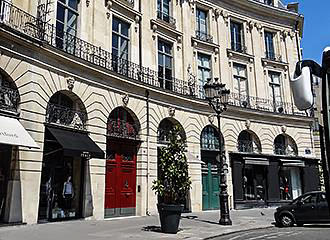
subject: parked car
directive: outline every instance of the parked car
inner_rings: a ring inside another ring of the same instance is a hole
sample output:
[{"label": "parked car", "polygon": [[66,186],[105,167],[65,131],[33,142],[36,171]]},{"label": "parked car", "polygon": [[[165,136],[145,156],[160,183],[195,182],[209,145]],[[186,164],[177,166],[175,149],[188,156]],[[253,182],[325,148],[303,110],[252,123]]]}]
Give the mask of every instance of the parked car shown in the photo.
[{"label": "parked car", "polygon": [[330,223],[330,217],[328,205],[325,193],[320,191],[315,191],[313,192],[305,193],[294,200],[290,203],[284,206],[278,207],[274,214],[275,220],[277,225],[283,227],[290,227],[294,225],[301,226],[306,223]]}]

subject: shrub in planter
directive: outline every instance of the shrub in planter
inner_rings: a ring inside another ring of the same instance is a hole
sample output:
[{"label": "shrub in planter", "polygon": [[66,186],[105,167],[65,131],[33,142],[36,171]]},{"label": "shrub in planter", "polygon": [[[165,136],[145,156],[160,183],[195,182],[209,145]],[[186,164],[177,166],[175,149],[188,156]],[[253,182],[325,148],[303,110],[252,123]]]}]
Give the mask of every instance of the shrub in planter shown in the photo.
[{"label": "shrub in planter", "polygon": [[186,141],[179,135],[182,130],[180,126],[175,126],[170,132],[168,136],[169,141],[166,147],[161,148],[159,154],[159,163],[158,165],[159,171],[158,179],[153,182],[152,188],[162,201],[157,205],[160,217],[162,231],[168,233],[177,233],[181,214],[183,207],[181,203],[186,196],[191,186],[191,181],[188,172],[188,165],[185,153]]}]

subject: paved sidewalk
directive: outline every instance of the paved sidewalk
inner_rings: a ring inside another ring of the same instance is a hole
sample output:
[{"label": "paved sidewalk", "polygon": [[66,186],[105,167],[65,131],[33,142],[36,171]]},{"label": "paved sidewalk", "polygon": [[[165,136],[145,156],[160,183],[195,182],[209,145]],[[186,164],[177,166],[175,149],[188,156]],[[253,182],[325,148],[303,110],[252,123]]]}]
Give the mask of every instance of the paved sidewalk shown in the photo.
[{"label": "paved sidewalk", "polygon": [[62,222],[10,227],[4,227],[0,228],[0,240],[93,240],[100,240],[107,239],[111,240],[132,239],[144,240],[151,239],[186,239],[193,240],[209,238],[233,232],[252,229],[272,227],[274,208],[266,208],[264,209],[236,210],[231,210],[231,218],[233,222],[233,226],[222,226],[218,225],[219,215],[219,211],[210,211],[204,212],[183,214],[180,226],[180,230],[177,235],[169,234],[164,234],[160,232],[160,225],[158,215],[143,217],[135,217],[119,219],[115,219],[100,221],[86,221],[88,220]]}]

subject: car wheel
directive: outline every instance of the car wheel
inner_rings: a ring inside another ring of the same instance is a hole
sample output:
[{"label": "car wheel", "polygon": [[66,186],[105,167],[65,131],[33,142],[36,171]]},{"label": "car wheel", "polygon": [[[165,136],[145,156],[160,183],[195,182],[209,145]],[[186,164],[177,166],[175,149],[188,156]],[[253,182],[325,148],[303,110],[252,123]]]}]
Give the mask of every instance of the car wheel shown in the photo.
[{"label": "car wheel", "polygon": [[281,218],[279,219],[281,226],[286,227],[292,227],[294,223],[294,221],[292,217],[286,214],[283,215],[279,217]]}]

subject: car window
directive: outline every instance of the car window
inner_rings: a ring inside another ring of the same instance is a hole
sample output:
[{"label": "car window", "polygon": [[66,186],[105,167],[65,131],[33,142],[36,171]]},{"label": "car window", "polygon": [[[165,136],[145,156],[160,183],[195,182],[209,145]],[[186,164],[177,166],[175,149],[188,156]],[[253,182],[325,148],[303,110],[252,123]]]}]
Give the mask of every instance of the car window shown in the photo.
[{"label": "car window", "polygon": [[301,198],[301,202],[304,204],[316,203],[317,195],[315,194],[310,194],[312,195],[308,195]]}]

